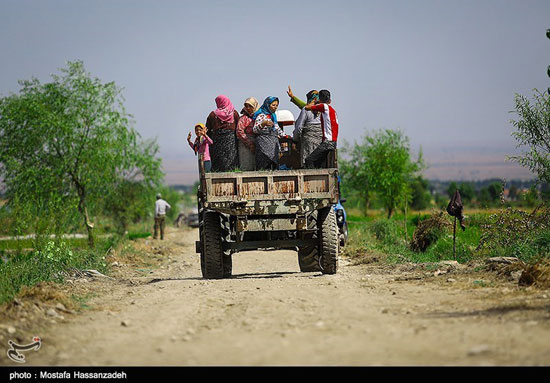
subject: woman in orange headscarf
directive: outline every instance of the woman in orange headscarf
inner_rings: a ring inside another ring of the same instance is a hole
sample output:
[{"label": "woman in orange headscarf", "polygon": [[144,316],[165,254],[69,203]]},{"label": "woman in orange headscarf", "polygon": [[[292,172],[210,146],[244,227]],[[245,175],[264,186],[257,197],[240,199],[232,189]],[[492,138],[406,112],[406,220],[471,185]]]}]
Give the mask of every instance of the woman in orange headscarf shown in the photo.
[{"label": "woman in orange headscarf", "polygon": [[253,116],[259,107],[258,102],[254,97],[248,97],[244,103],[244,107],[241,112],[236,132],[238,140],[239,160],[240,170],[251,171],[256,169],[255,154],[255,135],[253,132],[254,121]]}]

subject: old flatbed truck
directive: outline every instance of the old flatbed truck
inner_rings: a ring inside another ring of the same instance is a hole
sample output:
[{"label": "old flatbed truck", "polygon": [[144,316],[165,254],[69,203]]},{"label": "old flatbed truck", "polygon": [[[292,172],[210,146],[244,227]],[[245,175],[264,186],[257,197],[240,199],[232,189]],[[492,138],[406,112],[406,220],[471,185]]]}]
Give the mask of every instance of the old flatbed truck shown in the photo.
[{"label": "old flatbed truck", "polygon": [[[293,170],[217,172],[205,172],[200,169],[200,183],[198,193],[199,229],[200,240],[196,242],[196,250],[200,255],[202,276],[207,279],[229,278],[232,273],[232,254],[242,251],[264,249],[297,249],[299,269],[304,272],[319,271],[325,274],[337,273],[339,250],[339,231],[333,206],[339,199],[337,156],[335,151],[328,156],[326,169],[300,169],[299,145],[287,138],[281,139],[282,153],[280,162]],[[278,117],[280,125],[294,124],[293,117],[285,119],[287,112]]]}]

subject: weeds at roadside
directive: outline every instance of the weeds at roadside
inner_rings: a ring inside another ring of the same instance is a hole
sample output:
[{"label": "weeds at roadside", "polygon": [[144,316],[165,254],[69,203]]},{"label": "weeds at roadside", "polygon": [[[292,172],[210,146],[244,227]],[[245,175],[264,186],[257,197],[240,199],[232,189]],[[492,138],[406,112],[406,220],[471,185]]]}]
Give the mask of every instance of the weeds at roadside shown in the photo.
[{"label": "weeds at roadside", "polygon": [[543,258],[531,262],[527,264],[523,264],[523,271],[519,280],[519,286],[535,286],[540,288],[549,289],[550,287],[550,260],[547,258]]},{"label": "weeds at roadside", "polygon": [[114,243],[111,237],[98,242],[95,249],[86,248],[82,249],[70,247],[67,242],[61,239],[49,240],[36,240],[33,245],[34,250],[26,252],[21,251],[11,254],[5,254],[0,264],[0,304],[12,300],[24,287],[31,288],[41,282],[52,282],[61,283],[76,270],[94,269],[102,273],[108,273],[108,266],[105,258],[107,250],[111,248]]},{"label": "weeds at roadside", "polygon": [[[466,231],[456,230],[456,258],[453,258],[453,239],[450,218],[437,212],[430,217],[423,215],[412,215],[407,222],[407,228],[414,227],[414,232],[410,245],[405,240],[402,218],[388,219],[384,218],[374,219],[370,217],[353,217],[349,222],[349,240],[342,252],[356,264],[374,263],[378,261],[397,264],[406,262],[419,263],[439,262],[445,260],[455,260],[462,264],[472,261],[479,261],[492,257],[515,257],[520,261],[514,270],[505,271],[504,275],[510,276],[511,272],[522,272],[521,285],[549,286],[550,276],[550,209],[543,205],[531,212],[518,209],[508,208],[489,212],[485,214],[479,211],[466,217]],[[426,238],[419,239],[420,229],[429,224],[431,219],[437,221],[430,226],[435,232],[425,231]],[[474,272],[486,270],[486,266],[477,266]]]},{"label": "weeds at roadside", "polygon": [[546,206],[540,206],[530,213],[518,209],[508,208],[490,216],[487,224],[482,226],[483,233],[476,251],[479,256],[486,257],[506,256],[511,257],[515,257],[525,262],[541,257],[546,257],[550,256],[550,208]]},{"label": "weeds at roadside", "polygon": [[443,216],[443,212],[439,212],[418,222],[416,230],[414,231],[412,239],[410,243],[410,248],[416,252],[425,252],[429,246],[437,242],[450,227],[450,223]]}]

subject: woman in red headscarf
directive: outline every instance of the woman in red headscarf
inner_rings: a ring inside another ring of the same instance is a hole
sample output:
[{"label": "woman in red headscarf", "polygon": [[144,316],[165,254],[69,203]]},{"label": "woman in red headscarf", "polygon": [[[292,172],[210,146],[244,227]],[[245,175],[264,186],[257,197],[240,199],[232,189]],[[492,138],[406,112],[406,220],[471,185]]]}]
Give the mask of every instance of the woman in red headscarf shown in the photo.
[{"label": "woman in red headscarf", "polygon": [[230,171],[238,168],[239,164],[238,150],[237,145],[236,128],[239,118],[239,114],[234,108],[229,98],[223,95],[219,95],[215,100],[217,108],[209,114],[206,121],[207,135],[212,139],[213,143],[210,147],[210,152],[212,167],[212,171]]}]

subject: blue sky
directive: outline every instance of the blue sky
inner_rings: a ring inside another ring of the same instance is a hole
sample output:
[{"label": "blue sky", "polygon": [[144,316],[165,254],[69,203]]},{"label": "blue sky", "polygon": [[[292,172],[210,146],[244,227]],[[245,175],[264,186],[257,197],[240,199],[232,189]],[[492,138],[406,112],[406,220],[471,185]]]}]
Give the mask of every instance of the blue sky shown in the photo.
[{"label": "blue sky", "polygon": [[426,175],[438,178],[497,176],[511,178],[528,176],[523,169],[504,162],[504,155],[514,153],[515,141],[510,135],[514,93],[530,95],[534,88],[545,89],[550,85],[545,69],[550,63],[550,41],[544,36],[550,25],[550,1],[468,0],[424,0],[262,1],[70,0],[0,0],[0,96],[19,90],[17,80],[34,76],[45,82],[70,60],[82,60],[89,72],[105,81],[114,81],[123,88],[126,108],[134,116],[136,129],[146,138],[157,137],[170,183],[190,183],[196,178],[196,161],[186,142],[186,136],[196,122],[204,122],[218,94],[228,95],[239,111],[246,97],[253,96],[261,101],[269,95],[279,96],[282,109],[289,109],[297,116],[297,108],[288,102],[286,87],[291,84],[296,94],[303,96],[311,89],[330,89],[339,118],[342,140],[352,141],[371,129],[400,128],[409,136],[414,151],[421,147],[430,166]]}]

